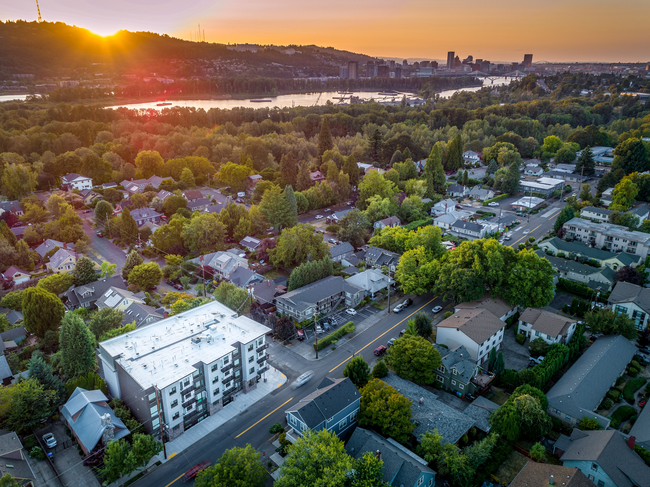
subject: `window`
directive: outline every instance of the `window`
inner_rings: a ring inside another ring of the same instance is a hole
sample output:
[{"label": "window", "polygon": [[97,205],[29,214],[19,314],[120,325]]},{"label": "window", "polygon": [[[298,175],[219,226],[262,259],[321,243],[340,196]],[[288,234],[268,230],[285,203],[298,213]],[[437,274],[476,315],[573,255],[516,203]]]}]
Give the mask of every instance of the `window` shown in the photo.
[{"label": "window", "polygon": [[212,383],[214,384],[219,382],[219,377],[217,376],[213,378]]},{"label": "window", "polygon": [[451,381],[452,385],[456,385],[456,381],[454,380]]},{"label": "window", "polygon": [[433,477],[429,479],[428,485],[429,487],[433,486]]},{"label": "window", "polygon": [[464,389],[464,385],[463,384],[459,384],[459,388],[462,389]]},{"label": "window", "polygon": [[239,371],[238,369],[235,373],[235,377],[239,377],[241,373],[240,369]]},{"label": "window", "polygon": [[605,484],[603,480],[598,480],[598,484],[597,482],[598,487],[604,487]]},{"label": "window", "polygon": [[231,370],[227,370],[229,371],[226,371],[224,375],[227,377],[231,374]]},{"label": "window", "polygon": [[191,397],[191,393],[189,393],[185,395],[184,398],[185,401],[189,400]]},{"label": "window", "polygon": [[358,416],[358,412],[355,411],[355,412],[350,415],[350,421],[352,422],[356,421]]},{"label": "window", "polygon": [[154,429],[158,429],[160,426],[160,422],[158,418],[157,418],[152,421],[152,426]]},{"label": "window", "polygon": [[233,353],[233,356],[237,356],[239,353],[239,349],[234,349],[232,353]]},{"label": "window", "polygon": [[535,336],[540,337],[541,335],[542,334],[538,331],[536,331],[535,334]]},{"label": "window", "polygon": [[156,400],[156,394],[154,393],[150,394],[149,393],[148,398],[149,402],[152,402]]},{"label": "window", "polygon": [[344,429],[347,425],[347,418],[344,418],[339,424],[339,430],[340,430]]},{"label": "window", "polygon": [[178,425],[176,425],[171,429],[175,432],[179,430],[180,428],[180,424]]},{"label": "window", "polygon": [[438,375],[436,375],[436,378],[438,382],[443,383],[444,383],[444,378]]},{"label": "window", "polygon": [[255,372],[255,368],[253,367],[252,366],[249,370],[249,374],[253,374]]},{"label": "window", "polygon": [[174,413],[174,414],[172,418],[172,420],[175,420],[179,418],[180,414],[181,413],[178,412]]},{"label": "window", "polygon": [[240,363],[240,359],[235,359],[234,362],[234,366],[238,366]]},{"label": "window", "polygon": [[175,386],[170,389],[169,394],[172,395],[176,393],[177,391],[176,386]]},{"label": "window", "polygon": [[262,338],[258,339],[258,346],[259,346],[263,345],[264,341],[264,340],[265,339]]},{"label": "window", "polygon": [[292,415],[289,416],[290,422],[291,424],[296,425],[296,420],[294,416]]},{"label": "window", "polygon": [[212,364],[211,371],[214,372],[218,369],[218,364],[214,364],[213,366]]},{"label": "window", "polygon": [[178,406],[178,400],[176,399],[171,403],[171,407],[173,408]]},{"label": "window", "polygon": [[253,343],[252,345],[251,343],[248,348],[248,351],[252,351],[254,347]]},{"label": "window", "polygon": [[571,420],[571,416],[570,415],[566,415],[565,417],[567,421],[570,421]]},{"label": "window", "polygon": [[594,471],[598,471],[598,464],[596,463],[592,463],[591,465],[591,469]]},{"label": "window", "polygon": [[250,356],[248,360],[249,363],[253,362],[254,358],[254,356]]},{"label": "window", "polygon": [[227,357],[223,359],[223,364],[224,366],[228,364],[229,364],[229,357]]},{"label": "window", "polygon": [[151,416],[156,416],[158,415],[158,411],[157,406],[154,406],[150,408],[150,412]]},{"label": "window", "polygon": [[417,484],[417,486],[421,486],[424,480],[424,477],[422,476],[421,475],[418,479]]},{"label": "window", "polygon": [[220,391],[220,390],[221,389],[218,388],[214,389],[213,394],[214,395],[218,395]]}]

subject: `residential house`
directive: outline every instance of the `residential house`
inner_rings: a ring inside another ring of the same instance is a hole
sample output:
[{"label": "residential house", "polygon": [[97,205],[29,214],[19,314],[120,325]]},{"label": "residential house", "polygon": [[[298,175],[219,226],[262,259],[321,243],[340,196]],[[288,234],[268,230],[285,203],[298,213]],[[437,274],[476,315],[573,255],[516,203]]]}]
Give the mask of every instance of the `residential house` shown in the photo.
[{"label": "residential house", "polygon": [[567,344],[571,339],[576,329],[576,321],[554,313],[542,309],[534,308],[526,308],[519,319],[518,333],[524,333],[531,341],[540,338],[550,345],[557,343]]},{"label": "residential house", "polygon": [[388,288],[389,283],[394,285],[394,280],[389,277],[378,270],[374,269],[368,269],[363,272],[358,273],[353,276],[348,278],[346,282],[364,290],[366,296],[374,298],[383,290]]},{"label": "residential house", "polygon": [[329,224],[338,224],[340,221],[347,213],[351,211],[351,209],[346,209],[336,212],[330,214],[330,215],[326,216],[326,222]]},{"label": "residential house", "polygon": [[23,284],[31,279],[31,275],[29,272],[15,266],[10,266],[2,275],[5,280],[13,280],[14,284],[18,285],[19,284]]},{"label": "residential house", "polygon": [[160,186],[163,181],[168,181],[173,182],[173,179],[170,177],[162,177],[154,175],[149,178],[145,179],[131,180],[123,180],[121,184],[127,192],[131,194],[138,193],[143,193],[148,186],[150,186],[156,190],[159,190]]},{"label": "residential house", "polygon": [[220,190],[216,190],[212,188],[207,188],[201,190],[203,197],[211,199],[216,203],[226,205],[232,202],[232,196],[221,194]]},{"label": "residential house", "polygon": [[650,289],[623,281],[617,282],[608,299],[608,303],[614,312],[621,312],[627,315],[634,323],[638,330],[643,330],[648,327],[648,323],[650,316]]},{"label": "residential house", "polygon": [[551,252],[553,256],[567,258],[572,260],[576,257],[584,259],[594,260],[601,266],[610,267],[616,271],[624,266],[636,267],[640,262],[641,256],[623,252],[611,252],[577,242],[573,241],[571,242],[555,237],[554,238],[540,242],[539,247],[547,252]]},{"label": "residential house", "polygon": [[[7,320],[12,327],[19,323],[23,321],[24,318],[22,313],[23,312],[0,307],[0,315],[4,315]],[[2,335],[0,333],[0,338]]]},{"label": "residential house", "polygon": [[423,388],[392,373],[381,379],[411,401],[412,421],[417,425],[413,433],[418,442],[426,432],[437,429],[442,438],[442,443],[456,444],[476,423],[473,418],[437,399],[437,395]]},{"label": "residential house", "polygon": [[523,211],[534,210],[539,208],[543,205],[545,201],[544,199],[532,196],[526,196],[512,203],[512,209],[516,211]]},{"label": "residential house", "polygon": [[432,345],[440,354],[442,360],[442,364],[436,371],[436,379],[443,390],[447,390],[460,397],[469,394],[475,394],[480,387],[472,379],[482,373],[482,368],[478,366],[464,346],[459,346],[452,349],[443,347],[439,345]]},{"label": "residential house", "polygon": [[[463,411],[465,415],[475,420],[475,427],[485,433],[489,433],[491,429],[490,418],[491,414],[499,408],[499,405],[487,399],[483,396],[477,396],[467,408]],[[477,383],[481,379],[481,389],[484,389],[483,383],[483,379],[489,380],[487,386],[488,388],[494,377],[494,373],[489,375],[484,373],[476,378]]]},{"label": "residential house", "polygon": [[169,191],[165,190],[160,190],[156,195],[157,198],[164,202],[166,199],[173,195],[174,194]]},{"label": "residential house", "polygon": [[470,150],[463,152],[462,156],[464,160],[465,164],[469,164],[480,163],[482,154],[480,154],[474,151]]},{"label": "residential house", "polygon": [[71,250],[65,248],[61,248],[54,253],[50,258],[50,261],[46,265],[48,272],[61,273],[61,272],[68,273],[73,272],[77,261],[80,256],[79,254]]},{"label": "residential house", "polygon": [[540,194],[544,197],[548,197],[554,193],[554,191],[559,190],[563,186],[564,182],[557,179],[545,177],[541,177],[535,181],[521,180],[520,185],[520,192],[526,193],[530,192],[534,194]]},{"label": "residential house", "polygon": [[429,468],[426,461],[391,438],[385,438],[372,431],[362,428],[358,426],[346,444],[346,451],[353,459],[360,459],[366,452],[376,456],[383,462],[382,477],[385,485],[400,487],[432,487],[435,483],[436,472]]},{"label": "residential house", "polygon": [[310,179],[312,183],[320,182],[325,180],[325,177],[320,170],[318,170],[314,172],[310,172]]},{"label": "residential house", "polygon": [[602,192],[601,196],[601,200],[603,204],[603,206],[607,207],[610,206],[613,200],[613,192],[614,188],[609,188]]},{"label": "residential house", "polygon": [[580,282],[587,285],[593,289],[605,292],[610,290],[614,282],[616,271],[609,267],[603,267],[599,268],[573,261],[547,255],[544,251],[540,249],[535,252],[539,257],[547,259],[549,261],[560,277],[577,282]]},{"label": "residential house", "polygon": [[360,170],[360,176],[363,175],[367,174],[370,169],[374,167],[373,166],[372,164],[357,162],[357,165]]},{"label": "residential house", "polygon": [[165,317],[165,313],[162,308],[156,309],[151,306],[145,304],[137,301],[132,302],[123,310],[124,314],[122,325],[133,323],[135,323],[136,328],[146,326],[161,320]]},{"label": "residential house", "polygon": [[257,283],[252,286],[252,293],[258,303],[268,312],[272,312],[276,310],[275,301],[276,297],[281,295],[287,292],[287,289],[285,285],[278,284],[272,280],[267,280]]},{"label": "residential house", "polygon": [[98,444],[105,446],[111,441],[122,439],[131,433],[124,423],[119,419],[108,405],[108,399],[101,390],[88,390],[77,387],[68,400],[61,408],[61,413],[67,426],[73,434],[84,454],[89,455]]},{"label": "residential house", "polygon": [[354,253],[354,249],[352,245],[348,242],[342,242],[333,246],[329,249],[330,257],[333,262],[341,262],[345,259],[350,258]]},{"label": "residential house", "polygon": [[103,197],[102,195],[90,189],[86,189],[81,191],[80,190],[80,195],[83,199],[83,201],[84,205],[89,206],[96,200],[98,199],[102,199]]},{"label": "residential house", "polygon": [[480,185],[476,185],[469,191],[468,196],[472,198],[481,201],[485,201],[494,198],[495,194],[493,190],[488,188],[484,190]]},{"label": "residential house", "polygon": [[228,276],[238,267],[250,268],[247,260],[243,251],[236,249],[230,249],[227,251],[220,251],[207,254],[189,260],[197,265],[209,267],[220,277],[224,279],[228,279]]},{"label": "residential house", "polygon": [[262,241],[258,239],[250,236],[247,236],[238,243],[243,247],[245,248],[249,251],[252,252],[256,250],[259,246],[261,242]]},{"label": "residential house", "polygon": [[17,239],[22,239],[24,235],[25,231],[30,226],[26,225],[22,225],[20,226],[15,226],[10,229],[11,232],[15,235]]},{"label": "residential house", "polygon": [[226,204],[217,203],[217,204],[210,205],[203,210],[208,213],[213,213],[220,214],[222,210],[226,207]]},{"label": "residential house", "polygon": [[392,216],[375,222],[373,226],[375,229],[379,229],[380,230],[387,227],[395,227],[400,226],[402,222],[401,221],[397,216]]},{"label": "residential house", "polygon": [[456,209],[456,202],[448,198],[440,201],[434,204],[431,208],[431,215],[441,215],[449,213]]},{"label": "residential house", "polygon": [[341,262],[342,265],[350,267],[358,267],[359,263],[364,262],[366,253],[363,249],[358,251],[353,253],[354,254],[344,256]]},{"label": "residential house", "polygon": [[126,290],[126,286],[120,274],[111,277],[98,280],[83,286],[75,286],[64,293],[66,307],[70,310],[74,310],[82,307],[90,309],[94,308],[98,298],[108,291],[109,288],[114,287],[121,289]]},{"label": "residential house", "polygon": [[[10,367],[7,361],[6,355],[2,354],[0,357],[0,382],[4,387],[11,385],[14,381],[14,377]],[[0,346],[0,351],[4,352],[5,348],[4,341]]]},{"label": "residential house", "polygon": [[233,284],[243,289],[247,289],[250,285],[264,281],[265,277],[247,268],[243,267],[237,267],[228,275],[228,281]]},{"label": "residential house", "polygon": [[0,215],[6,212],[14,213],[17,216],[23,216],[23,211],[18,201],[14,200],[15,201],[0,201]]},{"label": "residential house", "polygon": [[497,232],[497,225],[487,222],[476,222],[457,220],[451,224],[449,230],[452,235],[471,240],[481,239],[492,233]]},{"label": "residential house", "polygon": [[365,254],[365,262],[367,266],[380,269],[384,266],[388,267],[390,271],[395,271],[397,265],[401,256],[402,255],[376,247],[370,247]]},{"label": "residential house", "polygon": [[337,379],[325,377],[316,390],[285,411],[287,424],[291,427],[286,436],[289,441],[293,442],[302,437],[305,431],[319,431],[324,429],[333,432],[340,438],[345,439],[357,424],[360,407],[361,394],[349,378],[341,378]]},{"label": "residential house", "polygon": [[348,276],[352,276],[358,274],[359,274],[360,270],[356,267],[352,266],[349,266],[341,270],[341,274]]},{"label": "residential house", "polygon": [[457,221],[468,221],[473,214],[472,212],[461,210],[452,210],[447,213],[436,216],[433,221],[433,225],[438,227],[444,230],[450,230],[452,225]]},{"label": "residential house", "polygon": [[535,163],[530,163],[525,165],[524,169],[524,173],[525,175],[536,176],[538,177],[543,175],[544,173],[544,169],[539,164]]},{"label": "residential house", "polygon": [[620,335],[611,335],[598,338],[583,354],[547,393],[549,414],[571,424],[575,425],[585,416],[596,419],[606,429],[609,425],[611,420],[593,412],[601,402],[610,388],[615,384],[617,378],[624,373],[627,365],[632,360],[637,348],[626,338]]},{"label": "residential house", "polygon": [[508,228],[511,228],[515,222],[521,222],[521,217],[517,215],[506,213],[501,213],[488,220],[490,223],[494,223],[500,231],[504,231]]},{"label": "residential house", "polygon": [[182,194],[183,197],[189,202],[194,201],[200,199],[204,197],[201,191],[199,190],[185,190]]},{"label": "residential house", "polygon": [[462,185],[456,184],[452,184],[447,187],[447,195],[453,197],[463,197],[468,194],[469,190],[469,189]]},{"label": "residential house", "polygon": [[160,224],[163,215],[157,212],[151,208],[139,208],[131,211],[131,215],[139,227],[143,226],[145,223]]},{"label": "residential house", "polygon": [[[241,390],[246,394],[257,387],[257,382],[263,379],[268,368],[268,360],[266,336],[270,329],[244,316],[216,301],[211,301],[203,305],[99,343],[99,372],[106,381],[111,396],[126,399],[142,406],[132,409],[134,416],[144,426],[142,431],[160,438],[161,424],[171,441],[209,416],[219,414]],[[235,413],[229,413],[226,418],[239,411],[240,406],[234,405]]]},{"label": "residential house", "polygon": [[110,287],[105,293],[98,297],[95,303],[98,309],[102,309],[107,307],[124,312],[133,303],[145,304],[144,299],[144,292],[134,293],[126,289],[115,287]]},{"label": "residential house", "polygon": [[502,344],[505,327],[505,323],[487,309],[481,308],[462,309],[437,325],[436,343],[453,348],[463,345],[467,350],[474,361],[480,365],[487,361],[492,348],[499,350]]},{"label": "residential house", "polygon": [[200,199],[193,200],[188,202],[186,208],[191,212],[200,211],[204,211],[207,207],[211,205],[211,201],[206,198],[198,198]]},{"label": "residential house", "polygon": [[566,449],[560,458],[565,467],[578,468],[595,485],[599,487],[650,487],[650,469],[641,458],[633,449],[634,443],[633,438],[627,443],[621,434],[615,430],[582,431],[576,428],[568,438],[563,434],[557,442],[561,440]]},{"label": "residential house", "polygon": [[456,304],[453,312],[457,313],[462,310],[471,309],[485,309],[491,312],[495,316],[504,322],[509,318],[517,313],[519,307],[509,305],[505,300],[498,298],[492,298],[489,294],[485,294],[484,296],[477,300],[469,302],[464,302]]},{"label": "residential house", "polygon": [[92,189],[92,178],[91,178],[74,173],[70,173],[62,176],[61,181],[62,179],[61,189],[68,191],[75,189],[80,191],[86,189]]},{"label": "residential house", "polygon": [[257,174],[256,175],[252,175],[247,177],[247,190],[251,191],[255,189],[256,185],[263,179],[261,175]]},{"label": "residential house", "polygon": [[47,253],[57,248],[61,249],[62,248],[66,248],[67,244],[63,242],[58,241],[51,239],[47,239],[38,246],[35,250],[41,258],[44,258]]},{"label": "residential house", "polygon": [[638,205],[632,208],[627,212],[639,218],[639,222],[641,223],[648,218],[650,210],[648,204],[644,203],[645,204]]},{"label": "residential house", "polygon": [[315,315],[327,314],[342,304],[353,308],[357,306],[363,298],[365,290],[350,284],[340,276],[330,276],[287,293],[276,298],[276,304],[279,312],[290,316],[300,322],[311,318]]},{"label": "residential house", "polygon": [[614,211],[602,208],[599,208],[591,206],[587,206],[580,210],[580,218],[586,219],[601,223],[609,223],[609,217]]},{"label": "residential house", "polygon": [[34,474],[27,458],[28,454],[23,448],[23,446],[18,436],[14,431],[0,431],[0,470],[3,475],[11,475],[20,485],[27,486],[37,485]]},{"label": "residential house", "polygon": [[594,483],[589,480],[578,468],[561,466],[545,463],[538,463],[534,461],[528,461],[524,467],[510,483],[508,487],[548,487],[551,485],[560,485],[563,487],[594,487]]}]

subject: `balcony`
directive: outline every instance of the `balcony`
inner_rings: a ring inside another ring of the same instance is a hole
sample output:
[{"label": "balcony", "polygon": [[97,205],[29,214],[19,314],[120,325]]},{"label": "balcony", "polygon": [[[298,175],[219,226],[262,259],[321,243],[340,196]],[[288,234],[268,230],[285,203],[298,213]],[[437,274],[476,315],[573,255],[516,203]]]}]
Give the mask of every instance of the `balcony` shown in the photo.
[{"label": "balcony", "polygon": [[233,385],[223,391],[223,396],[225,397],[231,394],[235,391],[235,386]]},{"label": "balcony", "polygon": [[258,353],[268,348],[269,347],[268,343],[264,343],[263,345],[259,346],[256,350],[257,354]]},{"label": "balcony", "polygon": [[264,361],[269,359],[269,354],[267,353],[261,357],[257,359],[257,363],[263,363]]},{"label": "balcony", "polygon": [[187,421],[187,420],[191,420],[193,417],[197,415],[199,411],[197,410],[199,409],[195,408],[193,410],[184,414],[183,419]]},{"label": "balcony", "polygon": [[232,362],[222,367],[221,372],[225,372],[233,368],[233,364]]},{"label": "balcony", "polygon": [[196,396],[194,396],[181,404],[182,407],[185,408],[189,405],[196,401]]},{"label": "balcony", "polygon": [[194,390],[196,386],[195,387],[195,383],[190,383],[189,385],[185,386],[181,389],[182,394],[186,394]]},{"label": "balcony", "polygon": [[265,366],[259,370],[257,372],[257,376],[260,377],[261,377],[262,374],[268,370],[268,366],[269,365]]}]

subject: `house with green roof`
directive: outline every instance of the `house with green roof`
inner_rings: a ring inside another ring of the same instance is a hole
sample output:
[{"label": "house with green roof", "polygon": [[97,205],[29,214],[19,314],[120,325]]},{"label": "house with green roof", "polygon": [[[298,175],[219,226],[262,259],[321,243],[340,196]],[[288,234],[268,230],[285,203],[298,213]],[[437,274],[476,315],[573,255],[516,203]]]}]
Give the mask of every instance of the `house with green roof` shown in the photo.
[{"label": "house with green roof", "polygon": [[559,238],[556,237],[539,243],[538,246],[545,251],[550,252],[555,256],[562,257],[562,254],[572,260],[576,257],[578,258],[591,259],[599,263],[601,267],[610,267],[615,271],[624,266],[636,267],[641,261],[641,256],[623,252],[611,252],[590,246],[577,241],[568,242]]},{"label": "house with green roof", "polygon": [[441,356],[441,365],[436,371],[436,379],[440,384],[442,389],[449,391],[460,397],[469,394],[474,394],[479,387],[472,379],[482,372],[482,368],[476,364],[476,361],[472,359],[466,348],[462,345],[452,350],[442,346],[433,344],[433,347],[438,350]]},{"label": "house with green roof", "polygon": [[616,271],[609,267],[601,267],[599,268],[577,262],[572,260],[554,257],[546,254],[542,249],[536,251],[537,255],[548,260],[561,278],[585,284],[595,290],[603,292],[610,290],[614,282]]}]

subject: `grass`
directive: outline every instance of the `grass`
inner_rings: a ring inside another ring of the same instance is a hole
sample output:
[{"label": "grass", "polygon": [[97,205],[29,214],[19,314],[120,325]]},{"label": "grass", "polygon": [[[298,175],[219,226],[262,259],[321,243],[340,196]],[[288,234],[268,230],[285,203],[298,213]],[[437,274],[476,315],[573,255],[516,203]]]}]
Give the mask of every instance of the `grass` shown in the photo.
[{"label": "grass", "polygon": [[267,279],[272,280],[284,275],[279,271],[277,269],[273,269],[264,274],[264,277]]},{"label": "grass", "polygon": [[528,463],[529,459],[517,451],[512,451],[506,460],[501,465],[495,474],[500,483],[507,485],[514,479],[524,466]]},{"label": "grass", "polygon": [[634,404],[634,396],[635,392],[639,389],[645,384],[647,379],[643,377],[638,377],[630,380],[625,386],[623,392],[624,397],[630,404]]},{"label": "grass", "polygon": [[502,405],[508,400],[509,396],[507,393],[505,393],[502,389],[493,386],[492,389],[493,393],[491,397],[486,398],[500,405]]}]

